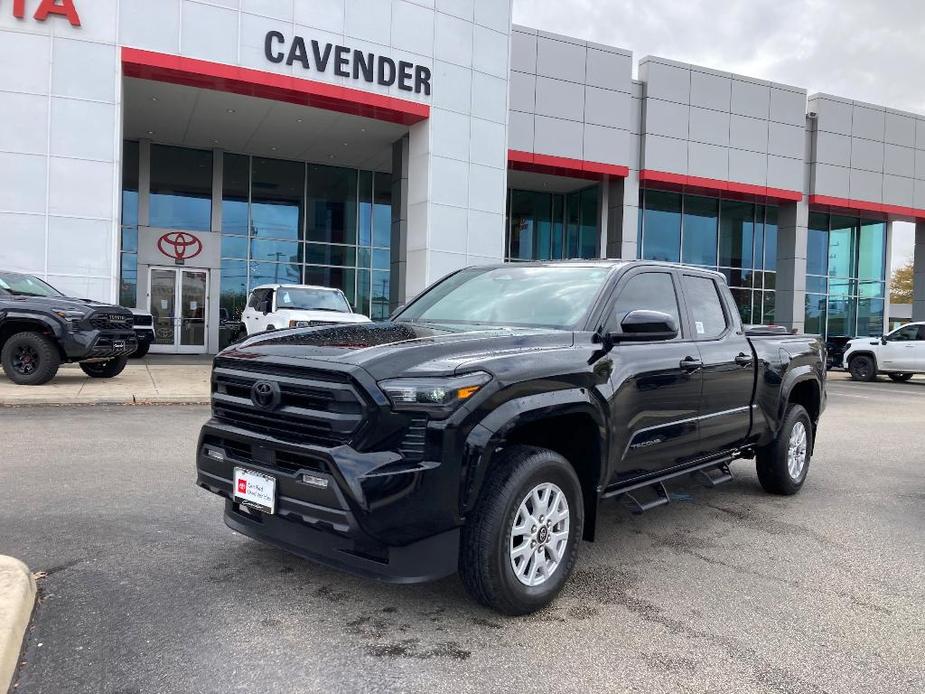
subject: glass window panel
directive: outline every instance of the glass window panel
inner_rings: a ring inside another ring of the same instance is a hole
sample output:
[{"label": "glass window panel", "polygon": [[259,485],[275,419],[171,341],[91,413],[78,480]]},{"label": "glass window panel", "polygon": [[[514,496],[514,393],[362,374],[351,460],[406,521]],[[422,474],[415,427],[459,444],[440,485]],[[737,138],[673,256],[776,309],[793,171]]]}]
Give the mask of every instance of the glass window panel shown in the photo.
[{"label": "glass window panel", "polygon": [[868,281],[860,280],[858,283],[858,294],[860,297],[871,298],[879,298],[885,296],[885,283],[873,281]]},{"label": "glass window panel", "polygon": [[766,219],[764,227],[764,269],[769,270],[776,271],[777,267],[778,220],[778,207],[768,207],[766,210]]},{"label": "glass window panel", "polygon": [[[252,161],[251,222],[252,236],[298,241],[301,236],[305,167],[303,163],[280,160],[254,157]],[[352,205],[355,211],[356,201],[354,196]]]},{"label": "glass window panel", "polygon": [[644,259],[680,262],[681,200],[681,194],[652,190],[647,190],[645,194],[645,207],[643,211],[643,236],[642,255]]},{"label": "glass window panel", "polygon": [[776,322],[776,292],[772,291],[766,291],[764,292],[755,292],[756,301],[758,297],[762,297],[763,301],[762,324],[772,324]]},{"label": "glass window panel", "polygon": [[574,258],[578,258],[580,254],[580,201],[577,195],[573,194],[566,195],[564,200],[565,212],[565,257],[569,259]]},{"label": "glass window panel", "polygon": [[250,262],[249,266],[250,272],[249,284],[251,288],[264,284],[270,284],[291,283],[296,284],[301,283],[301,265],[294,263],[284,263]]},{"label": "glass window panel", "polygon": [[858,275],[861,279],[878,280],[883,281],[885,276],[886,224],[882,222],[862,221],[860,232],[860,239],[858,247]]},{"label": "glass window panel", "polygon": [[391,246],[392,202],[392,179],[391,174],[376,172],[374,176],[374,196],[372,241],[374,246],[386,248]]},{"label": "glass window panel", "polygon": [[857,276],[855,257],[859,223],[856,218],[833,215],[831,219],[831,226],[829,234],[828,263],[828,273],[829,277],[849,278]]},{"label": "glass window panel", "polygon": [[389,272],[379,271],[372,271],[372,278],[371,302],[372,308],[370,316],[373,320],[385,320],[390,314],[390,282],[391,276]]},{"label": "glass window panel", "polygon": [[753,260],[752,266],[756,269],[764,269],[764,261],[765,225],[763,221],[765,213],[765,207],[761,205],[757,205],[754,229]]},{"label": "glass window panel", "polygon": [[810,212],[807,245],[807,273],[815,275],[828,275],[828,215]]},{"label": "glass window panel", "polygon": [[740,268],[751,268],[753,259],[754,219],[755,207],[752,203],[724,200],[722,204],[720,219],[719,265]]},{"label": "glass window panel", "polygon": [[307,240],[328,243],[339,243],[353,245],[357,243],[357,170],[318,165],[308,165]]},{"label": "glass window panel", "polygon": [[843,297],[852,296],[857,294],[857,282],[853,280],[830,279],[828,292],[831,297]]},{"label": "glass window panel", "polygon": [[356,277],[357,290],[356,303],[354,307],[354,311],[370,316],[371,310],[371,272],[367,269],[358,269]]},{"label": "glass window panel", "polygon": [[258,261],[269,261],[280,263],[298,264],[302,262],[301,251],[301,244],[297,241],[288,241],[258,238],[252,238],[251,243],[251,260]]},{"label": "glass window panel", "polygon": [[622,321],[630,311],[639,310],[650,310],[665,313],[673,317],[680,327],[681,323],[679,306],[672,276],[666,272],[646,272],[635,275],[627,280],[620,292],[613,309],[611,323],[614,328],[620,325]]},{"label": "glass window panel", "polygon": [[551,257],[554,259],[561,259],[565,258],[565,227],[564,212],[565,200],[563,195],[553,195],[552,200],[551,241]]},{"label": "glass window panel", "polygon": [[[771,290],[776,289],[776,272],[763,272],[764,288],[766,290]],[[757,280],[756,283],[757,286]]]},{"label": "glass window panel", "polygon": [[374,249],[373,254],[373,267],[378,270],[389,270],[391,263],[391,252],[387,249]]},{"label": "glass window panel", "polygon": [[856,336],[881,336],[884,332],[884,311],[885,303],[883,299],[862,298],[858,300]]},{"label": "glass window panel", "polygon": [[221,251],[222,257],[246,259],[248,248],[248,237],[223,235],[221,243]]},{"label": "glass window panel", "polygon": [[694,326],[694,339],[710,340],[719,336],[727,329],[727,320],[718,289],[714,281],[707,278],[684,275],[683,280],[684,291],[691,322]]},{"label": "glass window panel", "polygon": [[357,243],[361,246],[370,246],[372,242],[373,210],[373,176],[372,172],[366,171],[360,171],[358,179],[358,238]]},{"label": "glass window panel", "polygon": [[160,145],[151,145],[149,222],[152,227],[201,231],[211,230],[212,194],[212,151],[190,149]]},{"label": "glass window panel", "polygon": [[830,297],[828,302],[827,337],[853,337],[855,332],[855,315],[857,299],[852,297],[842,298],[834,298]]},{"label": "glass window panel", "polygon": [[311,264],[326,265],[348,266],[355,267],[357,264],[356,248],[351,246],[342,246],[326,244],[318,244],[310,243],[306,245],[306,262]]},{"label": "glass window panel", "polygon": [[715,266],[717,262],[717,244],[718,200],[710,198],[695,196],[688,196],[684,198],[682,262],[696,265]]},{"label": "glass window panel", "polygon": [[119,304],[128,307],[137,307],[137,255],[133,253],[121,253],[121,258]]},{"label": "glass window panel", "polygon": [[[581,217],[580,224],[580,257],[584,259],[592,259],[600,257],[600,245],[598,229],[598,186],[596,185],[585,189],[580,192]],[[550,245],[551,243],[551,228],[550,230]]]},{"label": "glass window panel", "polygon": [[731,292],[737,306],[743,324],[752,324],[752,299],[753,291],[748,289],[732,288]]},{"label": "glass window panel", "polygon": [[360,247],[358,248],[357,263],[357,267],[368,269],[372,267],[372,249]]},{"label": "glass window panel", "polygon": [[806,292],[813,293],[823,294],[827,293],[827,277],[807,276],[806,283]]},{"label": "glass window panel", "polygon": [[825,335],[827,299],[825,295],[817,294],[806,294],[805,302],[804,325],[804,333]]},{"label": "glass window panel", "polygon": [[354,306],[356,294],[355,288],[356,280],[356,270],[352,269],[332,267],[319,267],[307,266],[306,271],[306,283],[309,284],[341,289],[344,293],[349,303]]},{"label": "glass window panel", "polygon": [[250,181],[250,161],[248,156],[226,153],[223,156],[222,228],[223,233],[248,235],[248,205]]},{"label": "glass window panel", "polygon": [[755,273],[751,270],[746,270],[734,268],[720,268],[719,271],[726,277],[727,283],[730,287],[746,287],[750,288],[753,286]]},{"label": "glass window panel", "polygon": [[134,226],[138,224],[139,155],[139,143],[132,141],[125,141],[123,145],[122,180],[122,215],[121,219],[123,225]]},{"label": "glass window panel", "polygon": [[551,212],[551,194],[513,190],[511,194],[511,207],[510,218],[511,222],[510,257],[514,259],[530,260],[537,259],[548,259],[550,254]]},{"label": "glass window panel", "polygon": [[124,226],[121,230],[121,250],[127,252],[137,252],[137,247],[138,231],[136,226]]},{"label": "glass window panel", "polygon": [[248,286],[247,279],[247,265],[245,261],[239,260],[223,260],[221,266],[221,276],[220,305],[224,320],[239,320],[246,303]]}]

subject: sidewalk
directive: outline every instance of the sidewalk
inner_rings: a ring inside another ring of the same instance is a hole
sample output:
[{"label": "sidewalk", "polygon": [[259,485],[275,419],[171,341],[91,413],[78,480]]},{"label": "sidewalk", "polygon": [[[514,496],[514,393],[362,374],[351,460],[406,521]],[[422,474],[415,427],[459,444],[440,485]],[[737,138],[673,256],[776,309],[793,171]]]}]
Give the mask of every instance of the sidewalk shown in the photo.
[{"label": "sidewalk", "polygon": [[151,355],[142,359],[130,360],[125,370],[114,379],[95,379],[87,377],[76,364],[62,365],[56,377],[46,385],[29,387],[15,385],[0,372],[0,406],[94,404],[208,403],[210,394],[211,357],[199,355]]}]

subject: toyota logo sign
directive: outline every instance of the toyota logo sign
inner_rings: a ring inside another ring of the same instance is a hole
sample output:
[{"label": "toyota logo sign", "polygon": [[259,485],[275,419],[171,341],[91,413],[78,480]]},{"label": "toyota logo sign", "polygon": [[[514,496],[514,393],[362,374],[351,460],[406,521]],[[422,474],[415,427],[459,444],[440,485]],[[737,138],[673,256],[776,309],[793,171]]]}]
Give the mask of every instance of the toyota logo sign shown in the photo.
[{"label": "toyota logo sign", "polygon": [[273,410],[277,408],[281,401],[281,393],[279,385],[275,382],[262,380],[254,383],[251,389],[251,399],[254,405],[262,409],[269,410]]},{"label": "toyota logo sign", "polygon": [[186,260],[197,257],[203,250],[203,244],[197,237],[189,233],[183,232],[169,232],[158,239],[156,244],[159,251],[166,256],[175,260],[178,264],[182,264]]}]

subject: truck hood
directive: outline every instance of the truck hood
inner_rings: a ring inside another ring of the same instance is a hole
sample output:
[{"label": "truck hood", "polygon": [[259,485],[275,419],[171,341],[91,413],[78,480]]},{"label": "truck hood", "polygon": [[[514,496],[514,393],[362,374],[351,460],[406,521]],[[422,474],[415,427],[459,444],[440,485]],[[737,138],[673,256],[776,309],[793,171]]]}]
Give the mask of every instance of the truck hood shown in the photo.
[{"label": "truck hood", "polygon": [[22,304],[23,308],[44,309],[51,310],[55,309],[74,310],[102,310],[117,313],[128,313],[128,310],[122,307],[99,302],[93,300],[70,297],[46,297],[8,295],[3,297],[5,301]]},{"label": "truck hood", "polygon": [[278,308],[275,313],[286,321],[294,320],[301,321],[316,321],[334,323],[367,323],[371,322],[367,316],[357,313],[342,313],[330,311],[310,310]]},{"label": "truck hood", "polygon": [[299,359],[318,361],[334,361],[363,367],[376,379],[399,376],[443,375],[473,368],[481,361],[551,349],[560,349],[573,345],[573,335],[570,331],[509,327],[482,327],[436,324],[420,324],[384,322],[279,331],[257,335],[227,349],[220,356],[252,360]]}]

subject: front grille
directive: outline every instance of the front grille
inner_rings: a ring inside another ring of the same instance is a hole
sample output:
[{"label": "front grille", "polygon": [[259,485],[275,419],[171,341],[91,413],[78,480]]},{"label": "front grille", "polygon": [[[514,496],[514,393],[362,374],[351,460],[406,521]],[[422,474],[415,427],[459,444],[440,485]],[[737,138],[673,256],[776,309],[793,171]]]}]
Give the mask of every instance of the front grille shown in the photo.
[{"label": "front grille", "polygon": [[132,328],[133,324],[132,314],[106,313],[98,313],[91,316],[90,321],[92,327],[98,330],[127,330]]},{"label": "front grille", "polygon": [[[282,440],[332,447],[349,443],[357,432],[366,413],[366,404],[357,387],[346,375],[284,365],[242,362],[232,359],[216,359],[213,372],[212,399],[214,416],[220,420],[241,428],[269,435]],[[262,380],[272,381],[279,385],[281,396],[279,406],[271,411],[256,406],[250,398],[253,384]]]},{"label": "front grille", "polygon": [[144,327],[153,325],[153,316],[145,314],[143,315],[137,315],[133,314],[133,325],[137,327]]},{"label": "front grille", "polygon": [[413,416],[398,447],[398,451],[406,461],[420,461],[424,459],[425,453],[427,425],[428,420],[426,415]]}]

